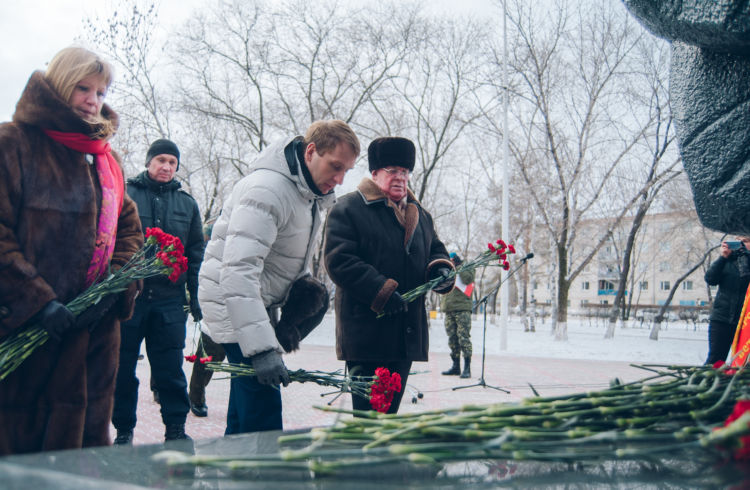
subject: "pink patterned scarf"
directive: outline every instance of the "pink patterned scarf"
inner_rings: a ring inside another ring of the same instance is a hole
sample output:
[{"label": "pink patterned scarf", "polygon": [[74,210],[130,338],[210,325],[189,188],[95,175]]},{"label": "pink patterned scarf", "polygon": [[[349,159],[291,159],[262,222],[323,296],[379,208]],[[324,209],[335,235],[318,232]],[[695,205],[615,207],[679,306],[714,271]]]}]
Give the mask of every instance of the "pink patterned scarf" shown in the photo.
[{"label": "pink patterned scarf", "polygon": [[117,223],[124,199],[123,174],[117,162],[111,153],[111,148],[109,143],[103,140],[93,140],[84,134],[76,133],[68,133],[45,129],[44,132],[51,138],[69,148],[80,152],[95,155],[95,162],[102,193],[102,202],[96,234],[94,253],[87,271],[86,280],[86,287],[90,286],[105,273],[113,255],[116,238]]}]

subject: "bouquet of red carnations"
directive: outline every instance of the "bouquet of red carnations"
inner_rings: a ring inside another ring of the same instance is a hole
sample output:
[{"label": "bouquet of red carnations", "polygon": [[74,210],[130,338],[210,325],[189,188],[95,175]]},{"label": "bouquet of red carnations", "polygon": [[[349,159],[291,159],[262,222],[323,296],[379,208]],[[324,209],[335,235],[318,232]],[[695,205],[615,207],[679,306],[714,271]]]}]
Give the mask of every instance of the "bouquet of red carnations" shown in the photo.
[{"label": "bouquet of red carnations", "polygon": [[[405,301],[410,302],[425,294],[442,282],[446,280],[454,277],[464,271],[473,270],[480,267],[489,266],[498,266],[507,271],[511,267],[508,259],[508,255],[517,253],[512,244],[506,244],[503,240],[499,239],[494,243],[488,243],[488,249],[470,261],[464,262],[453,270],[445,277],[441,276],[433,279],[418,287],[404,293],[402,297]],[[498,262],[493,264],[496,260]]]},{"label": "bouquet of red carnations", "polygon": [[[301,369],[289,371],[290,380],[296,382],[313,382],[322,386],[329,386],[337,388],[344,392],[350,392],[369,399],[373,409],[379,412],[386,413],[391,405],[394,395],[402,390],[401,379],[399,373],[392,373],[386,368],[380,367],[375,370],[375,376],[349,376],[339,371],[330,372],[314,371],[309,371]],[[252,376],[256,373],[251,366],[244,364],[223,363],[213,362],[196,356],[186,356],[187,360],[193,362],[198,361],[203,363],[212,371],[229,373],[233,376]]]},{"label": "bouquet of red carnations", "polygon": [[[157,228],[147,228],[145,244],[123,267],[88,288],[65,306],[76,316],[97,303],[106,296],[124,291],[134,281],[168,273],[170,281],[176,282],[179,276],[187,270],[187,259],[184,255],[184,247],[178,238],[168,234]],[[46,330],[36,325],[32,325],[13,332],[0,342],[0,380],[4,379],[26,360],[36,349],[47,341],[49,336]]]}]

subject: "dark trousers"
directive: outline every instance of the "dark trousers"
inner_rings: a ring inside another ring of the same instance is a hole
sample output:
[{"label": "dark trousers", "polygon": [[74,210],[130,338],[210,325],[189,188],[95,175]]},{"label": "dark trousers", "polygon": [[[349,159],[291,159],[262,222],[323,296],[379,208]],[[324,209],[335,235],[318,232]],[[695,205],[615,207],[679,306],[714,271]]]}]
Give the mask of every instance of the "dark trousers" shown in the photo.
[{"label": "dark trousers", "polygon": [[145,339],[147,354],[151,369],[151,375],[160,397],[162,421],[165,425],[184,424],[189,408],[187,382],[182,368],[186,331],[185,325],[187,317],[182,296],[163,300],[137,300],[133,317],[128,321],[121,324],[121,338],[119,368],[116,382],[115,399],[112,421],[117,430],[129,430],[134,428],[137,420],[136,413],[139,381],[136,376],[136,366],[141,343]]},{"label": "dark trousers", "polygon": [[[276,386],[264,385],[258,382],[255,376],[238,376],[231,378],[225,435],[282,429],[282,403],[280,389]],[[240,347],[236,342],[229,344],[222,344],[228,361],[234,364],[244,364],[252,366],[251,359],[243,356]]]},{"label": "dark trousers", "polygon": [[720,360],[725,361],[729,352],[735,333],[737,325],[721,322],[711,321],[709,325],[708,336],[709,352],[705,363],[711,365]]},{"label": "dark trousers", "polygon": [[[394,394],[393,400],[387,413],[392,414],[397,413],[405,390],[412,361],[369,362],[359,361],[346,361],[347,370],[352,378],[356,378],[357,376],[368,377],[374,376],[375,372],[378,367],[383,367],[388,368],[391,373],[396,372],[400,374],[402,387],[401,391]],[[352,393],[352,405],[354,410],[373,410],[371,405],[369,399]]]},{"label": "dark trousers", "polygon": [[[192,404],[200,406],[205,405],[205,389],[211,379],[213,372],[200,362],[194,362],[189,387],[189,397]],[[211,356],[213,362],[222,362],[225,358],[225,353],[223,347],[219,344],[215,343],[209,336],[201,331],[199,346],[196,353],[201,357]]]}]

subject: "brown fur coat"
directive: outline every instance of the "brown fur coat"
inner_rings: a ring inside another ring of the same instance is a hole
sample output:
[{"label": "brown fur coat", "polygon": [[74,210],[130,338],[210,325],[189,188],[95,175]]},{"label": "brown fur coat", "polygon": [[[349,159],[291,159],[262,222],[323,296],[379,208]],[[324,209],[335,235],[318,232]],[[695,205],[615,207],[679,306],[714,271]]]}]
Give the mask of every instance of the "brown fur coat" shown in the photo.
[{"label": "brown fur coat", "polygon": [[[97,128],[79,118],[47,83],[40,71],[31,77],[18,103],[12,122],[0,125],[0,337],[21,327],[51,299],[67,303],[83,291],[87,268],[93,253],[101,192],[95,168],[87,163],[85,155],[65,147],[46,136],[42,128],[93,135]],[[133,286],[93,329],[67,333],[60,343],[49,341],[35,351],[19,368],[0,383],[0,455],[109,444],[109,429],[119,348],[119,320],[131,315],[135,291]],[[111,265],[119,268],[139,249],[143,241],[137,209],[126,193],[118,223],[117,238]],[[105,105],[101,113],[116,124],[118,116]]]}]

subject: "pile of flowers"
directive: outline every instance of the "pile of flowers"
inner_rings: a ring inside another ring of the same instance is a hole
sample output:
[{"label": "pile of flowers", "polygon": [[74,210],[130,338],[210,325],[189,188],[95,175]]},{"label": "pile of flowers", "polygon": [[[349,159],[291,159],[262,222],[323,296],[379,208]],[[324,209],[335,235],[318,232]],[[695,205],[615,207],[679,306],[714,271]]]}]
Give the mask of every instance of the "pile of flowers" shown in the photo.
[{"label": "pile of flowers", "polygon": [[[187,270],[187,259],[184,255],[184,247],[178,238],[168,234],[157,228],[147,228],[145,244],[124,266],[88,288],[65,306],[76,316],[97,303],[106,296],[125,291],[132,282],[159,275],[167,275],[174,283],[180,275]],[[36,349],[47,341],[49,336],[46,330],[35,324],[11,333],[0,342],[0,380],[4,379],[26,360]]]},{"label": "pile of flowers", "polygon": [[[390,407],[395,393],[401,391],[401,376],[397,373],[392,373],[386,368],[381,367],[376,369],[375,376],[350,376],[343,373],[339,370],[333,372],[309,371],[301,369],[289,371],[290,381],[302,383],[312,382],[322,386],[328,386],[336,388],[344,392],[349,392],[369,399],[373,410],[383,413],[387,412]],[[228,373],[232,376],[255,376],[255,371],[251,366],[244,364],[211,362],[200,360],[211,371]]]},{"label": "pile of flowers", "polygon": [[[208,465],[229,468],[287,467],[312,470],[314,475],[334,475],[347,469],[406,462],[439,466],[450,461],[493,460],[572,462],[590,462],[669,459],[681,454],[691,460],[702,458],[724,459],[729,456],[747,461],[750,455],[750,371],[743,368],[732,372],[725,367],[640,365],[653,374],[641,380],[624,384],[616,380],[605,390],[552,397],[532,397],[517,403],[466,406],[452,410],[440,410],[403,414],[357,413],[364,417],[340,418],[331,427],[315,428],[306,433],[280,436],[279,443],[283,448],[309,442],[303,449],[283,449],[279,453],[244,457],[196,456],[173,453],[161,456],[171,465]],[[346,413],[351,411],[327,407],[317,407],[322,410]]]}]

